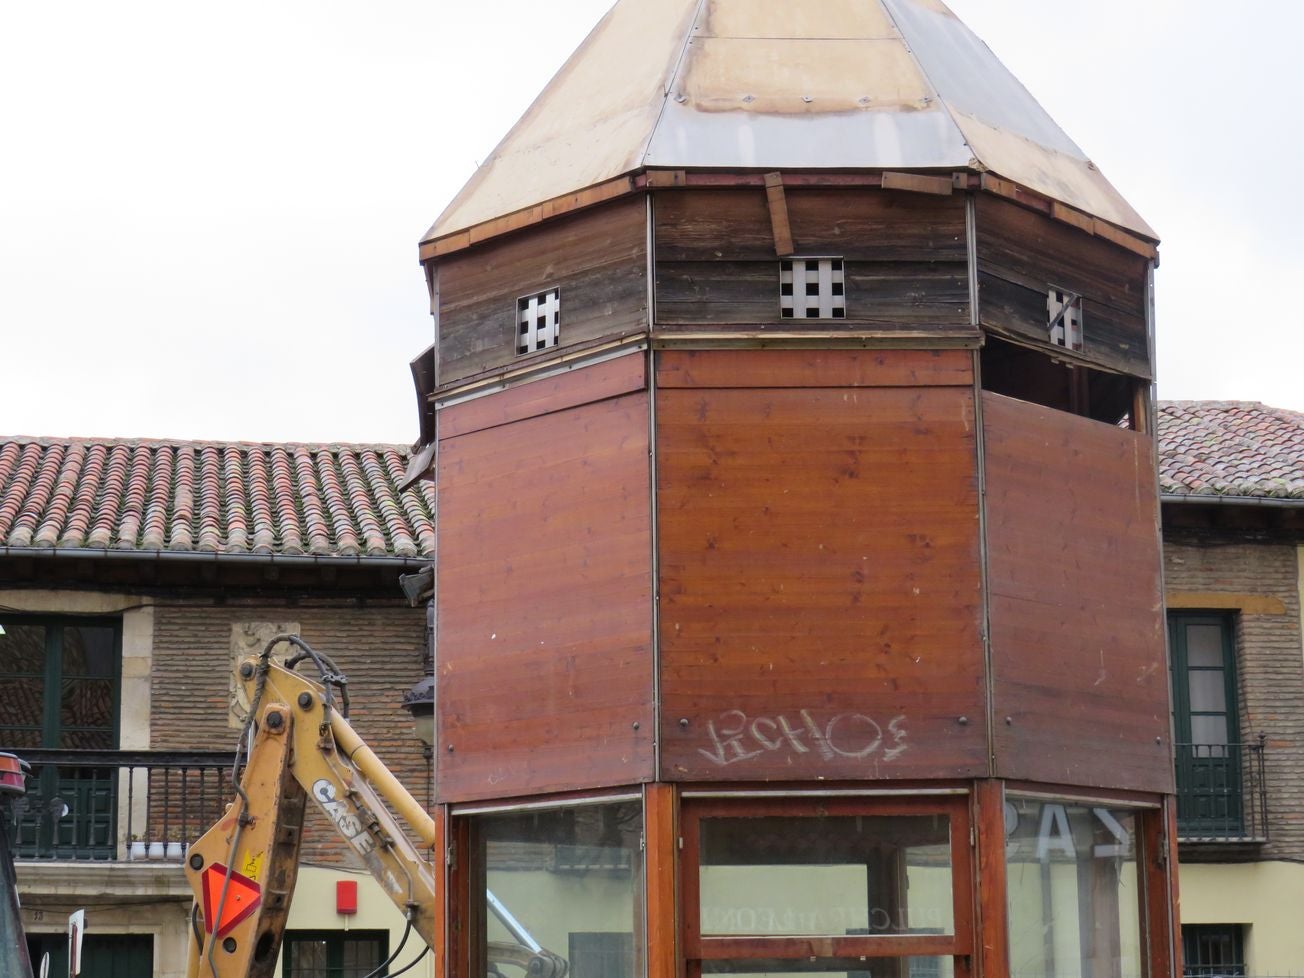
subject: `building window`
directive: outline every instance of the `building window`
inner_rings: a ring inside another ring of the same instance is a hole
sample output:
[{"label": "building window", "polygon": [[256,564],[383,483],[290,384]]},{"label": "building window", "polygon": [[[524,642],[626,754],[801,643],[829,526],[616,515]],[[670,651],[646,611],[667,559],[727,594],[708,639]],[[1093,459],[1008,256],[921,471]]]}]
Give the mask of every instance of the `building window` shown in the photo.
[{"label": "building window", "polygon": [[690,974],[752,974],[845,973],[890,978],[949,974],[955,958],[973,953],[968,812],[965,800],[878,801],[869,799],[765,800],[739,798],[686,802],[683,823],[685,948]]},{"label": "building window", "polygon": [[388,932],[383,930],[315,930],[311,931],[285,931],[282,957],[282,978],[365,978],[375,970],[377,978],[382,978],[389,973],[388,969],[376,971],[388,957]]},{"label": "building window", "polygon": [[1010,975],[1065,976],[1136,976],[1142,974],[1141,883],[1136,842],[1140,819],[1139,811],[1009,795],[1005,807]]},{"label": "building window", "polygon": [[1243,833],[1243,804],[1242,791],[1245,756],[1239,741],[1232,617],[1218,614],[1175,612],[1169,614],[1170,655],[1172,667],[1174,722],[1176,742],[1179,833],[1185,837],[1236,837]]},{"label": "building window", "polygon": [[787,258],[780,263],[780,305],[782,319],[846,319],[844,264],[842,258]]},{"label": "building window", "polygon": [[15,849],[20,858],[110,859],[114,857],[116,773],[112,768],[43,763],[31,752],[43,749],[106,751],[117,749],[120,688],[120,626],[117,620],[0,616],[0,744],[36,763],[15,829]]},{"label": "building window", "polygon": [[511,978],[565,971],[576,978],[626,978],[642,972],[643,945],[642,805],[637,801],[582,804],[550,809],[485,814],[471,819],[471,896],[475,957],[470,973]]},{"label": "building window", "polygon": [[1238,925],[1207,925],[1183,925],[1182,931],[1184,978],[1244,978],[1246,973],[1243,933],[1243,928]]},{"label": "building window", "polygon": [[518,299],[517,354],[521,355],[543,350],[557,345],[559,340],[560,296],[559,288]]}]

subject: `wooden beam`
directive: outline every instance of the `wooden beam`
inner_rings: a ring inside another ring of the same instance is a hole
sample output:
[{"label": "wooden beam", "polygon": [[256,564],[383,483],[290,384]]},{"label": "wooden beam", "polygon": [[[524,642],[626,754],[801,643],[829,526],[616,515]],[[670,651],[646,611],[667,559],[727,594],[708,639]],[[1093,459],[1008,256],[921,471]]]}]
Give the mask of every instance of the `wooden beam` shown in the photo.
[{"label": "wooden beam", "polygon": [[1165,606],[1171,610],[1215,610],[1220,611],[1237,610],[1244,614],[1285,616],[1287,610],[1282,600],[1275,596],[1213,591],[1209,592],[1168,591],[1165,596]]},{"label": "wooden beam", "polygon": [[672,783],[652,783],[645,786],[645,868],[647,940],[647,978],[678,978],[678,928],[676,867],[678,850],[678,834],[676,814],[676,789]]},{"label": "wooden beam", "polygon": [[787,207],[782,174],[777,172],[765,174],[765,185],[776,255],[781,257],[794,254],[794,246]]},{"label": "wooden beam", "polygon": [[1009,974],[1007,882],[1004,807],[1004,785],[996,780],[977,781],[974,797],[978,875],[978,905],[977,975],[981,978],[1003,978]]},{"label": "wooden beam", "polygon": [[932,176],[920,174],[884,171],[881,186],[885,189],[924,193],[942,196],[950,196],[954,188],[953,176]]}]

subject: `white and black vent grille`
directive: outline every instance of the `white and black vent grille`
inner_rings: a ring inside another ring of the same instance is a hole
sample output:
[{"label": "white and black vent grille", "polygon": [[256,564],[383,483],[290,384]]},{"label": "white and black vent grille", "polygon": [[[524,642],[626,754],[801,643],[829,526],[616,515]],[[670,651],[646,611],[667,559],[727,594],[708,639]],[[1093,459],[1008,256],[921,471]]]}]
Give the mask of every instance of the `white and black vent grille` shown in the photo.
[{"label": "white and black vent grille", "polygon": [[1068,290],[1052,287],[1048,291],[1047,307],[1048,321],[1048,338],[1050,343],[1071,350],[1081,351],[1084,345],[1083,326],[1083,305],[1081,296]]},{"label": "white and black vent grille", "polygon": [[559,337],[560,309],[560,299],[559,288],[518,299],[518,317],[517,350],[518,355],[540,351],[557,345]]},{"label": "white and black vent grille", "polygon": [[780,289],[781,318],[788,319],[846,319],[844,263],[841,258],[816,258],[808,257],[781,260]]}]

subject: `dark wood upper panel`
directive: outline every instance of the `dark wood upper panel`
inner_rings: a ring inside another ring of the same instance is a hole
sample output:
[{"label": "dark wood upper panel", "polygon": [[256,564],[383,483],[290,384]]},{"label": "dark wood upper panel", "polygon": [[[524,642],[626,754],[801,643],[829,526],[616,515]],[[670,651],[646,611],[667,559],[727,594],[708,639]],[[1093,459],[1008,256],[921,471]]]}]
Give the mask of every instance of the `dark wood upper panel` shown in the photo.
[{"label": "dark wood upper panel", "polygon": [[1146,378],[1151,376],[1147,334],[1148,262],[1145,258],[1077,228],[985,193],[976,195],[977,262],[979,278],[979,317],[984,326],[1014,336],[1034,340],[1052,350],[1047,337],[1049,288],[1067,289],[1083,297],[1084,343],[1081,355],[1106,367]]},{"label": "dark wood upper panel", "polygon": [[843,258],[846,283],[846,318],[814,321],[783,319],[779,303],[779,268],[766,194],[758,189],[665,191],[654,195],[657,325],[670,328],[698,325],[778,325],[789,328],[902,330],[945,325],[967,325],[970,319],[964,201],[962,195],[942,197],[869,188],[787,189],[786,204],[796,255]]},{"label": "dark wood upper panel", "polygon": [[1169,694],[1163,631],[1156,487],[1151,442],[1145,435],[986,392],[983,396],[989,607],[992,654],[996,774],[1004,778],[1168,793],[1174,784],[1169,741]]},{"label": "dark wood upper panel", "polygon": [[719,351],[661,351],[656,362],[658,388],[892,387],[968,386],[973,383],[973,354],[963,350],[885,350],[881,351],[816,349],[808,350],[736,350],[723,354]]},{"label": "dark wood upper panel", "polygon": [[647,392],[642,391],[483,429],[441,441],[439,454],[440,558],[438,565],[437,723],[438,737],[436,792],[440,801],[459,801],[640,782],[653,776],[651,515]]},{"label": "dark wood upper panel", "polygon": [[[647,326],[646,202],[641,196],[607,204],[452,256],[437,263],[439,305],[438,382],[442,387],[490,370],[529,360],[516,354],[517,299],[556,287],[561,290],[560,348],[644,330]],[[556,350],[531,356],[550,356]]]},{"label": "dark wood upper panel", "polygon": [[[973,395],[970,387],[845,387],[747,389],[665,388],[657,391],[657,492],[659,532],[662,771],[665,780],[815,780],[973,776],[987,771]],[[727,376],[733,352],[716,351],[713,375]]]}]

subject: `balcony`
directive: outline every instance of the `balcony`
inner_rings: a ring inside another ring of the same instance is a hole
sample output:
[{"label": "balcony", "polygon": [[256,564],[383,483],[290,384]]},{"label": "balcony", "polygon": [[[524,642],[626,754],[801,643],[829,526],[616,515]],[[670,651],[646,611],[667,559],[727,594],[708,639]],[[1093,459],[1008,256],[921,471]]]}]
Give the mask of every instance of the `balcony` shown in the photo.
[{"label": "balcony", "polygon": [[1230,744],[1177,744],[1175,748],[1179,839],[1182,844],[1259,844],[1267,841],[1268,833],[1264,762],[1265,735],[1252,743]]},{"label": "balcony", "polygon": [[20,754],[32,767],[25,796],[15,800],[12,836],[16,858],[23,861],[180,863],[187,845],[211,826],[234,795],[232,780],[233,751],[108,751],[25,749]]}]

